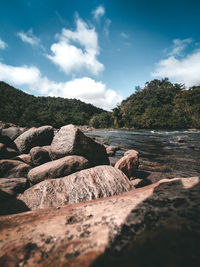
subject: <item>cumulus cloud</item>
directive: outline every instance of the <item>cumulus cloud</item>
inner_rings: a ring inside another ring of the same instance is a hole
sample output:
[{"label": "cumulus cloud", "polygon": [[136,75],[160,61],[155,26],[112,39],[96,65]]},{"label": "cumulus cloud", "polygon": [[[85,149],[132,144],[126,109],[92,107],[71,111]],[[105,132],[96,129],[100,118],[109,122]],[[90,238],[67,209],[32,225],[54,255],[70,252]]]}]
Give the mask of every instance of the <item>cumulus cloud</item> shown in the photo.
[{"label": "cumulus cloud", "polygon": [[188,87],[200,84],[200,49],[195,50],[181,57],[179,57],[181,52],[184,50],[187,44],[191,43],[191,39],[186,39],[181,41],[177,39],[176,39],[175,43],[176,47],[173,48],[168,58],[162,60],[156,64],[156,66],[155,70],[152,74],[152,76],[157,77],[163,77],[161,78],[167,77],[178,83],[183,83]]},{"label": "cumulus cloud", "polygon": [[13,85],[18,86],[26,85],[30,90],[39,94],[49,96],[58,96],[66,98],[74,98],[79,99],[87,103],[90,103],[96,106],[104,109],[109,110],[113,108],[122,101],[122,96],[111,89],[107,89],[105,84],[100,81],[96,81],[88,77],[85,77],[65,82],[57,82],[50,80],[42,75],[39,69],[33,66],[12,66],[4,64],[0,62],[0,80],[3,80]]},{"label": "cumulus cloud", "polygon": [[92,12],[94,19],[98,21],[101,17],[105,15],[105,8],[101,5],[99,6]]},{"label": "cumulus cloud", "polygon": [[2,49],[2,50],[6,48],[7,46],[7,45],[1,38],[0,40],[0,49]]},{"label": "cumulus cloud", "polygon": [[31,45],[32,46],[38,46],[40,43],[40,39],[36,37],[33,33],[32,29],[31,29],[26,33],[22,31],[16,34],[21,38],[22,41]]},{"label": "cumulus cloud", "polygon": [[122,37],[126,39],[130,38],[129,37],[126,33],[123,32],[119,35]]},{"label": "cumulus cloud", "polygon": [[47,57],[63,71],[67,74],[74,72],[80,72],[86,70],[95,75],[99,74],[104,68],[103,64],[98,61],[97,57],[99,54],[98,37],[96,31],[95,33],[95,28],[89,28],[87,24],[82,20],[79,17],[76,22],[77,29],[74,31],[69,30],[64,28],[59,36],[57,35],[59,41],[51,46],[52,55],[47,55]]}]

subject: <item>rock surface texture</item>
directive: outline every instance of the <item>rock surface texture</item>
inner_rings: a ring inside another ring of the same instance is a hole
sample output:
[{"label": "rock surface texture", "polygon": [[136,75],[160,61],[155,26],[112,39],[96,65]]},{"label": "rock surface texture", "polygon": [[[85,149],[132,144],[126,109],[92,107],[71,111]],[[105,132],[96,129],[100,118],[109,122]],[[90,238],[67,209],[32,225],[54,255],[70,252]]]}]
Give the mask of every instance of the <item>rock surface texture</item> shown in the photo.
[{"label": "rock surface texture", "polygon": [[34,184],[38,183],[47,179],[63,177],[72,173],[85,169],[89,167],[89,162],[84,157],[80,156],[66,156],[66,157],[46,163],[32,169],[28,174],[28,178],[31,183]]},{"label": "rock surface texture", "polygon": [[53,139],[51,146],[51,156],[55,159],[61,158],[68,155],[80,155],[88,159],[90,163],[92,166],[101,165],[105,165],[109,164],[109,160],[106,151],[105,147],[103,145],[96,142],[82,133],[78,128],[73,125],[66,125],[68,126],[63,126],[55,136]]},{"label": "rock surface texture", "polygon": [[93,199],[115,195],[118,195],[124,192],[126,192],[134,188],[130,181],[128,179],[121,171],[114,168],[110,166],[99,166],[80,171],[60,179],[52,179],[44,181],[38,184],[31,187],[18,197],[18,199],[25,203],[30,209],[46,208],[54,206],[60,206],[69,203],[69,204],[92,200]]},{"label": "rock surface texture", "polygon": [[133,150],[130,150],[125,153],[125,156],[118,160],[115,165],[115,168],[119,169],[126,174],[129,178],[133,177],[137,170],[139,165],[139,155],[137,151]]},{"label": "rock surface texture", "polygon": [[83,267],[94,266],[125,266],[144,267],[148,266],[177,267],[200,266],[199,250],[200,246],[200,182],[198,177],[178,179],[163,180],[156,184],[128,192],[118,196],[65,206],[64,207],[33,211],[20,214],[0,217],[0,267],[15,266],[79,266]]},{"label": "rock surface texture", "polygon": [[31,168],[29,165],[17,160],[9,160],[5,159],[7,160],[0,160],[0,178],[11,178],[16,177],[14,178],[23,177],[27,177],[27,175]]},{"label": "rock surface texture", "polygon": [[33,148],[32,148],[29,153],[31,157],[32,164],[36,166],[38,166],[47,162],[51,161],[51,159],[49,153],[46,149],[45,149],[41,147],[37,146]]},{"label": "rock surface texture", "polygon": [[51,144],[54,134],[54,131],[52,126],[41,126],[43,127],[36,128],[32,128],[26,131],[15,139],[15,141],[14,141],[20,153],[25,153],[25,154],[29,152],[31,148],[38,146],[43,146]]}]

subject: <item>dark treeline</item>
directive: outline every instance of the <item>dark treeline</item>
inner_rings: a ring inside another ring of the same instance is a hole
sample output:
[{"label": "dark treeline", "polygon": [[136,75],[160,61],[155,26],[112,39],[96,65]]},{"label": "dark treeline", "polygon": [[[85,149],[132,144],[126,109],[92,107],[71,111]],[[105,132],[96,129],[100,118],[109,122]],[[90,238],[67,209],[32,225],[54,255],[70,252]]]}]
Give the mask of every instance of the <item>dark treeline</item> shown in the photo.
[{"label": "dark treeline", "polygon": [[72,123],[76,125],[88,125],[91,118],[94,114],[99,114],[105,111],[96,107],[90,104],[85,103],[75,99],[66,99],[58,97],[36,97],[25,93],[3,82],[0,82],[0,120],[7,122],[11,122],[17,125],[30,127],[32,126],[51,125],[56,128],[58,128],[64,125]]},{"label": "dark treeline", "polygon": [[110,112],[105,111],[75,99],[68,99],[52,97],[36,97],[25,93],[10,86],[4,82],[0,82],[0,120],[7,122],[11,122],[21,126],[38,126],[48,124],[57,128],[70,123],[77,125],[88,125],[98,128],[118,128],[155,129],[175,129],[200,128],[200,86],[195,86],[187,90],[183,84],[171,83],[167,78],[160,80],[156,79],[146,83],[143,89],[137,87],[135,92]]},{"label": "dark treeline", "polygon": [[121,127],[142,129],[177,129],[196,128],[200,128],[200,86],[195,86],[186,91],[184,84],[171,83],[167,78],[160,80],[156,79],[146,83],[144,88],[142,89],[138,87],[135,93],[122,102],[121,105],[113,109],[112,113],[95,115],[90,122],[93,127],[113,127],[117,128]]}]

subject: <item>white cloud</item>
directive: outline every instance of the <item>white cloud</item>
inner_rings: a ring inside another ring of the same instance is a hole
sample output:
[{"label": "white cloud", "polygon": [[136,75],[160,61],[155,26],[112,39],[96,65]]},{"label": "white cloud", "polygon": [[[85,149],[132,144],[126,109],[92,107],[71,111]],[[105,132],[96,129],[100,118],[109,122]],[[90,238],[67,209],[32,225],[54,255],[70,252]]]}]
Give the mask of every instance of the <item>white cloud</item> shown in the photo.
[{"label": "white cloud", "polygon": [[0,39],[0,49],[2,49],[2,50],[6,48],[7,46],[7,45],[4,41]]},{"label": "white cloud", "polygon": [[172,49],[169,53],[169,56],[180,56],[183,51],[188,45],[188,44],[192,43],[193,40],[190,38],[186,38],[188,39],[182,39],[184,40],[178,39],[174,39],[173,41],[173,45]]},{"label": "white cloud", "polygon": [[11,84],[15,86],[20,86],[24,85],[28,87],[32,92],[37,92],[38,94],[52,96],[58,96],[66,98],[74,98],[79,99],[87,103],[90,103],[96,106],[109,110],[113,108],[122,101],[122,96],[111,89],[107,89],[105,84],[100,81],[96,81],[90,78],[86,77],[75,79],[65,82],[58,82],[52,81],[42,75],[39,69],[33,66],[23,66],[19,67],[7,65],[0,62],[0,79]]},{"label": "white cloud", "polygon": [[101,5],[99,6],[92,12],[94,19],[98,21],[101,17],[105,15],[105,8]]},{"label": "white cloud", "polygon": [[126,39],[130,38],[129,37],[126,33],[123,32],[119,35],[122,37]]},{"label": "white cloud", "polygon": [[77,27],[76,31],[72,31],[64,28],[61,34],[57,35],[58,39],[58,42],[53,44],[51,48],[53,55],[47,55],[48,58],[55,64],[59,66],[61,70],[68,74],[75,72],[80,72],[84,70],[88,71],[91,73],[96,75],[104,69],[104,65],[97,60],[98,53],[99,55],[98,38],[96,31],[95,33],[95,28],[89,28],[87,24],[79,18],[78,18],[76,22]]},{"label": "white cloud", "polygon": [[31,45],[32,46],[38,46],[40,43],[40,39],[38,38],[33,34],[32,29],[31,29],[26,33],[22,31],[16,34],[20,37],[22,41]]},{"label": "white cloud", "polygon": [[181,59],[178,59],[173,56],[171,56],[168,58],[160,61],[157,65],[156,69],[154,73],[152,73],[152,76],[167,77],[174,80],[176,82],[183,83],[188,87],[200,84],[200,50],[197,50],[192,53]]}]

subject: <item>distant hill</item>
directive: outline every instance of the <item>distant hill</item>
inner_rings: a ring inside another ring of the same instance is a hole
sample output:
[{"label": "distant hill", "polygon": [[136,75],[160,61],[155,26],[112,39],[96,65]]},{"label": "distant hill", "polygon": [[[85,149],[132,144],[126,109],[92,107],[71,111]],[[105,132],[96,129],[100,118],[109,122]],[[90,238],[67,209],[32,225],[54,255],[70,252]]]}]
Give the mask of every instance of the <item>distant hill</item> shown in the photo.
[{"label": "distant hill", "polygon": [[28,94],[11,86],[4,82],[0,82],[0,120],[6,122],[10,122],[21,126],[25,126],[29,127],[34,126],[39,126],[47,124],[51,125],[57,128],[70,123],[77,125],[88,125],[91,117],[97,114],[105,113],[105,111],[90,104],[87,104],[79,100],[73,99],[67,99],[59,97],[37,97]]}]

